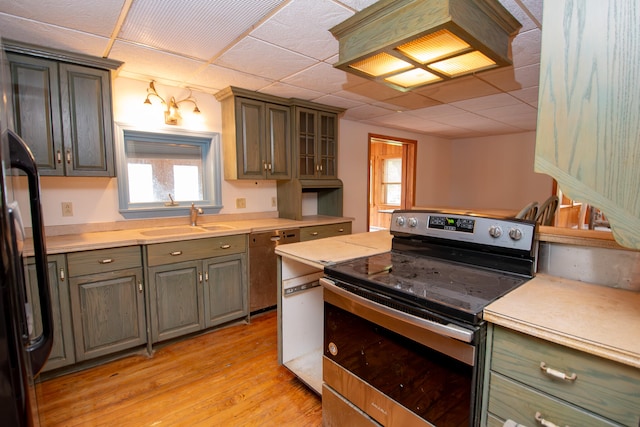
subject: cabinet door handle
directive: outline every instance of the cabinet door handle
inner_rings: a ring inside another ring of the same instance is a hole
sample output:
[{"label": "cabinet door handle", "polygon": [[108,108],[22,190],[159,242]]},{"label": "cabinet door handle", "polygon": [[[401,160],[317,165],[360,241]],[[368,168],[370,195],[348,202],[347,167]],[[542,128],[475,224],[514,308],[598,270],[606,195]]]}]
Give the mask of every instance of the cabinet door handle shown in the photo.
[{"label": "cabinet door handle", "polygon": [[228,249],[232,246],[229,244],[224,244],[219,246],[221,247],[219,248],[224,249]]},{"label": "cabinet door handle", "polygon": [[267,162],[263,162],[263,168],[266,172],[268,169],[268,167]]},{"label": "cabinet door handle", "polygon": [[270,162],[268,165],[268,170],[271,171],[272,171],[272,165]]},{"label": "cabinet door handle", "polygon": [[59,275],[60,281],[64,281],[66,277],[65,272],[63,268],[60,268],[59,273]]},{"label": "cabinet door handle", "polygon": [[66,156],[67,164],[71,164],[71,154],[70,150],[67,150],[66,152]]},{"label": "cabinet door handle", "polygon": [[565,374],[565,373],[547,366],[544,361],[540,363],[540,368],[546,375],[563,380],[569,382],[573,382],[577,379],[577,375],[575,372],[570,375]]},{"label": "cabinet door handle", "polygon": [[62,161],[62,158],[61,151],[59,150],[56,151],[56,156],[57,162],[59,165]]},{"label": "cabinet door handle", "polygon": [[182,255],[182,251],[174,251],[169,253],[172,256],[177,256]]},{"label": "cabinet door handle", "polygon": [[199,282],[200,283],[204,282],[203,281],[203,277],[202,272],[198,272]]},{"label": "cabinet door handle", "polygon": [[109,264],[115,262],[113,261],[115,260],[107,258],[109,259],[103,259],[98,261],[100,265],[101,264]]},{"label": "cabinet door handle", "polygon": [[312,232],[311,234],[312,236],[316,236],[320,233],[316,232]]},{"label": "cabinet door handle", "polygon": [[[536,421],[542,426],[547,427],[558,427],[557,425],[543,418],[541,413],[540,412],[536,412],[535,417]],[[564,426],[567,427],[569,426]]]},{"label": "cabinet door handle", "polygon": [[344,228],[340,228],[339,230],[338,228],[338,232],[342,233],[343,231],[344,233]]},{"label": "cabinet door handle", "polygon": [[141,281],[138,281],[138,292],[141,293],[143,292],[143,288],[142,283]]},{"label": "cabinet door handle", "polygon": [[207,281],[208,283],[209,279],[208,272],[205,272],[205,281]]}]

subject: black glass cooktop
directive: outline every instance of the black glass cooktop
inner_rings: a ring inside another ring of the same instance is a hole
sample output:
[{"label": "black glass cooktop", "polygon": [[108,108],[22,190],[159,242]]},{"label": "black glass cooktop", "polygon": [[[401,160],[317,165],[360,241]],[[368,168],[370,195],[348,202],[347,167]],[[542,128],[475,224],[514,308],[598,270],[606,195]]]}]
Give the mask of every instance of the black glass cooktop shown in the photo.
[{"label": "black glass cooktop", "polygon": [[369,256],[326,266],[324,270],[328,277],[383,294],[403,303],[413,305],[472,324],[478,324],[482,319],[482,311],[485,306],[526,282],[529,278],[516,275],[423,256],[408,255],[391,251],[377,255]]}]

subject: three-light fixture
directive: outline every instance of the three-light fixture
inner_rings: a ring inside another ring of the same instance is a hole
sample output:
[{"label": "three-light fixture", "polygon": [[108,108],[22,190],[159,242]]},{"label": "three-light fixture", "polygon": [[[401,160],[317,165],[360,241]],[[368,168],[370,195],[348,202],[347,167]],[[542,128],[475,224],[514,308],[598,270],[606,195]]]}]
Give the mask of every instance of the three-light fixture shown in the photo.
[{"label": "three-light fixture", "polygon": [[178,125],[181,118],[178,105],[184,102],[189,102],[194,104],[193,113],[199,114],[200,112],[196,100],[192,95],[191,89],[188,97],[177,101],[172,95],[168,102],[158,94],[155,88],[154,81],[151,81],[147,90],[147,95],[144,104],[151,105],[150,97],[154,96],[160,100],[162,104],[166,105],[166,109],[164,113],[165,119],[165,124],[172,125]]},{"label": "three-light fixture", "polygon": [[510,38],[521,28],[521,24],[496,0],[381,0],[356,14],[330,30],[339,43],[339,58],[334,67],[387,85],[404,92],[430,84],[444,81],[482,71],[512,64],[509,55]]}]

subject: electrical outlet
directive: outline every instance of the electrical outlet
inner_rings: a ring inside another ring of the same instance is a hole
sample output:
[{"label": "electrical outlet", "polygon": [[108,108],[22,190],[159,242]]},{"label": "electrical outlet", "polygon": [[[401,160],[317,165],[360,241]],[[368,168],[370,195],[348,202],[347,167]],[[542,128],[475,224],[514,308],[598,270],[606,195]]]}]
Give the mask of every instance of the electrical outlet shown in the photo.
[{"label": "electrical outlet", "polygon": [[277,199],[276,197],[272,197],[271,200],[271,206],[273,207],[277,207]]},{"label": "electrical outlet", "polygon": [[62,216],[65,217],[69,217],[73,216],[73,209],[72,202],[63,202],[61,203],[62,211]]},{"label": "electrical outlet", "polygon": [[236,208],[241,209],[246,208],[246,199],[244,198],[236,198]]}]

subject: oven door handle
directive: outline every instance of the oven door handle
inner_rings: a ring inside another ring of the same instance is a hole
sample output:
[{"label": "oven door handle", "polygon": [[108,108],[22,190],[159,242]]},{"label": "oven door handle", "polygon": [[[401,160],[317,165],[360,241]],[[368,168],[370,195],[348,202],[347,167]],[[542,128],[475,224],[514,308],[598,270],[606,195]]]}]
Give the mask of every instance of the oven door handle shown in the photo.
[{"label": "oven door handle", "polygon": [[454,324],[442,324],[418,317],[401,311],[395,310],[355,294],[337,286],[334,281],[327,278],[321,278],[320,282],[324,287],[341,296],[356,303],[389,317],[429,330],[437,334],[458,340],[467,343],[472,343],[474,338],[474,331],[466,329]]}]

